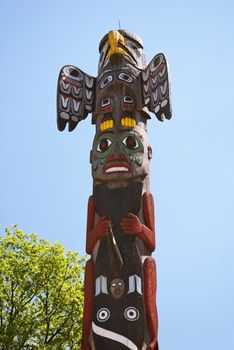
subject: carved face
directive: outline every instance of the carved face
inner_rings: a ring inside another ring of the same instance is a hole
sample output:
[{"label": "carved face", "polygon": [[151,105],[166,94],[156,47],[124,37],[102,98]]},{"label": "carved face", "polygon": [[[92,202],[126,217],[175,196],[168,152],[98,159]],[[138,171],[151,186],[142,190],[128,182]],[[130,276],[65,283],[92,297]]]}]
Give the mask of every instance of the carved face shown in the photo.
[{"label": "carved face", "polygon": [[124,293],[125,288],[124,283],[125,282],[121,279],[117,278],[118,279],[114,279],[111,283],[111,293],[115,299],[118,299],[122,297]]},{"label": "carved face", "polygon": [[[122,126],[124,128],[115,130],[114,128],[97,134],[94,140],[92,154],[92,173],[94,180],[107,183],[116,182],[128,182],[134,179],[143,178],[149,173],[149,166],[148,145],[145,130],[138,126],[131,128]],[[131,126],[131,118],[126,118],[126,124]]]}]

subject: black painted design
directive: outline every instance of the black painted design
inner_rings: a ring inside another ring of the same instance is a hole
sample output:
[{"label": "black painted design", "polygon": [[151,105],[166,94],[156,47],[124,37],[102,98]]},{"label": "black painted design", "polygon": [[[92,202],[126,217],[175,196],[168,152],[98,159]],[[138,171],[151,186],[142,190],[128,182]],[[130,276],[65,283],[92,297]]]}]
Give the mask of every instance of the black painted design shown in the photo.
[{"label": "black painted design", "polygon": [[[94,193],[96,200],[96,210],[99,216],[105,215],[113,222],[113,231],[117,245],[120,251],[123,261],[123,266],[118,276],[113,273],[110,260],[112,255],[108,243],[108,237],[102,238],[95,263],[95,276],[103,275],[107,276],[108,286],[114,278],[121,278],[124,282],[125,286],[129,286],[129,276],[136,274],[141,278],[143,274],[141,258],[137,242],[135,237],[125,235],[120,228],[120,219],[126,217],[129,212],[136,214],[140,211],[141,203],[142,183],[138,182],[132,182],[125,187],[114,189],[110,189],[104,185],[98,185],[94,186]],[[126,337],[136,344],[140,350],[144,340],[144,333],[136,330],[145,329],[146,325],[145,314],[144,297],[136,291],[128,295],[125,289],[124,298],[115,299],[112,294],[105,295],[101,294],[95,297],[94,306],[94,315],[101,308],[107,308],[111,310],[111,317],[105,323],[105,329],[113,331]],[[111,349],[112,341],[94,334],[94,341],[97,349],[107,350]],[[126,309],[130,307],[138,309],[138,316],[134,323],[130,321],[126,318]],[[113,349],[126,349],[126,347],[118,347],[115,343]],[[96,319],[96,324],[102,326],[98,319]]]}]

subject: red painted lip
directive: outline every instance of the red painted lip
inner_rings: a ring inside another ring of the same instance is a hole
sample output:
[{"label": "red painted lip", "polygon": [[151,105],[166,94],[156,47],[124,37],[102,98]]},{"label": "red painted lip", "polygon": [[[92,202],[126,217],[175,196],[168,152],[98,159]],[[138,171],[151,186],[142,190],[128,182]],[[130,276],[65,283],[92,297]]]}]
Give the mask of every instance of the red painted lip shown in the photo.
[{"label": "red painted lip", "polygon": [[118,172],[119,173],[124,173],[131,172],[132,170],[131,166],[127,163],[120,163],[110,162],[112,163],[108,163],[104,169],[104,173],[106,174],[110,174]]}]

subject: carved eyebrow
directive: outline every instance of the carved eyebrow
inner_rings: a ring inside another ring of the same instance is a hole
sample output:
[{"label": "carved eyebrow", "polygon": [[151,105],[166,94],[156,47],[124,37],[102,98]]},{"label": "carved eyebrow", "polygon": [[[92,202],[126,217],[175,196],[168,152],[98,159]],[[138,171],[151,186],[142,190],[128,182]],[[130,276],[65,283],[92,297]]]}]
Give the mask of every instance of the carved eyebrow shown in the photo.
[{"label": "carved eyebrow", "polygon": [[120,121],[120,123],[122,127],[133,128],[136,126],[136,121],[134,117],[129,113],[125,113],[127,114],[123,114],[123,116]]},{"label": "carved eyebrow", "polygon": [[100,123],[100,127],[99,127],[101,131],[106,131],[108,130],[113,129],[114,125],[114,119],[113,121],[112,117],[104,117]]}]

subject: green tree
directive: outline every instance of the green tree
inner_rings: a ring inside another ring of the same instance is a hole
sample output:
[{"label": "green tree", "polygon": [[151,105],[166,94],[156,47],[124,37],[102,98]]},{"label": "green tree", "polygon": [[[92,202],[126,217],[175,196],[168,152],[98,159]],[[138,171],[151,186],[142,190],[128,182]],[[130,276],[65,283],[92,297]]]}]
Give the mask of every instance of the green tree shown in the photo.
[{"label": "green tree", "polygon": [[83,282],[84,258],[79,259],[77,253],[64,250],[60,243],[52,244],[39,238],[34,234],[26,235],[14,225],[12,232],[8,228],[4,237],[0,236],[0,350],[21,350],[25,349],[32,350],[37,349],[66,350],[71,349],[76,350],[81,348],[81,326],[83,307]]}]

